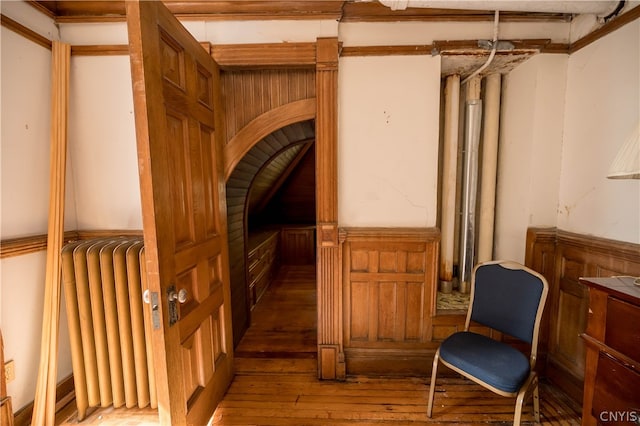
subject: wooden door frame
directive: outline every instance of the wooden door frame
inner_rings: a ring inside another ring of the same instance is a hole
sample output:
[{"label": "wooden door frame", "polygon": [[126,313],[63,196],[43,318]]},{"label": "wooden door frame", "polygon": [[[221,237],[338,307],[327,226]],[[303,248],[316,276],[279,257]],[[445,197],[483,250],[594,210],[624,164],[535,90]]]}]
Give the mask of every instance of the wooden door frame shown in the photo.
[{"label": "wooden door frame", "polygon": [[343,341],[341,260],[338,232],[337,144],[338,134],[337,122],[338,102],[338,90],[339,43],[337,38],[318,38],[316,49],[316,179],[317,271],[318,353],[318,378],[323,379],[343,379],[346,375]]},{"label": "wooden door frame", "polygon": [[[323,379],[343,379],[346,374],[342,338],[342,297],[337,208],[337,99],[339,44],[337,37],[317,38],[315,45],[316,93],[315,104],[309,104],[311,100],[295,102],[277,109],[266,113],[255,119],[233,138],[224,149],[225,175],[227,179],[241,158],[266,135],[288,124],[316,117],[315,137],[316,175],[317,278],[318,348],[318,378]],[[213,47],[214,57],[221,66],[233,67],[242,64],[260,68],[255,58],[262,58],[269,46],[257,45],[251,48],[234,49],[227,58],[224,50]],[[308,65],[310,49],[305,49],[303,56],[292,54],[287,65]],[[248,59],[238,60],[240,54]],[[292,46],[293,53],[297,46]],[[278,46],[279,51],[284,47]]]}]

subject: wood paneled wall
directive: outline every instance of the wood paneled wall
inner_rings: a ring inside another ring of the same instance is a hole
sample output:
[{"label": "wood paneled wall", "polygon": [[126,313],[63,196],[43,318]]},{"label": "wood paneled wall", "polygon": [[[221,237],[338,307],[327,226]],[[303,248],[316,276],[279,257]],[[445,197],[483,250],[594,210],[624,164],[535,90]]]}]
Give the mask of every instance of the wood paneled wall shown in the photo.
[{"label": "wood paneled wall", "polygon": [[280,236],[281,241],[280,245],[282,265],[312,265],[316,263],[316,253],[315,226],[286,226],[281,229]]},{"label": "wood paneled wall", "polygon": [[291,174],[285,183],[271,200],[264,210],[258,212],[261,217],[271,223],[300,224],[310,224],[315,223],[316,200],[315,193],[315,154],[314,147],[311,147]]},{"label": "wood paneled wall", "polygon": [[585,345],[579,335],[585,331],[589,302],[588,288],[579,282],[578,277],[605,277],[619,275],[640,276],[640,245],[562,231],[555,228],[530,228],[527,233],[526,254],[525,264],[544,275],[550,286],[549,298],[543,319],[542,331],[546,331],[541,337],[541,345],[547,346],[546,367],[546,375],[580,404],[582,401],[585,361]]},{"label": "wood paneled wall", "polygon": [[440,236],[438,229],[372,228],[347,228],[341,230],[343,277],[343,292],[344,314],[343,323],[344,345],[347,373],[412,374],[428,372],[438,343],[432,341],[432,318],[435,314],[435,299],[437,288],[438,255]]},{"label": "wood paneled wall", "polygon": [[245,126],[252,120],[269,111],[292,102],[315,97],[315,69],[285,69],[281,70],[252,70],[230,71],[221,73],[221,80],[226,116],[226,127],[227,143]]}]

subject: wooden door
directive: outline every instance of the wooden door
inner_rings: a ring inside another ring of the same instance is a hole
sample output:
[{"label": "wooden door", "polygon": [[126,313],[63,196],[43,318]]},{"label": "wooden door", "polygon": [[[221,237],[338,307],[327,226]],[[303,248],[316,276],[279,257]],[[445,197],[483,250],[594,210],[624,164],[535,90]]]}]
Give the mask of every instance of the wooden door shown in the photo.
[{"label": "wooden door", "polygon": [[233,377],[233,345],[230,309],[230,293],[225,200],[221,145],[224,139],[219,103],[219,69],[209,54],[191,36],[160,1],[126,1],[132,73],[147,272],[153,328],[152,336],[160,418],[161,424],[206,425]]}]

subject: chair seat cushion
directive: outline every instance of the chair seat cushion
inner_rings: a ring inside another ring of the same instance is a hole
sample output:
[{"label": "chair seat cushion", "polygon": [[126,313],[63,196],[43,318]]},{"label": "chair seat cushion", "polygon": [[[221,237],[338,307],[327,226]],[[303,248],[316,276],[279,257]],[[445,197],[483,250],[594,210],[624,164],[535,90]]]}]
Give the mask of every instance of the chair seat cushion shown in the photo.
[{"label": "chair seat cushion", "polygon": [[447,338],[440,346],[440,355],[441,359],[484,382],[504,392],[517,392],[528,376],[530,371],[529,360],[524,354],[509,345],[479,334],[471,332],[458,332]]}]

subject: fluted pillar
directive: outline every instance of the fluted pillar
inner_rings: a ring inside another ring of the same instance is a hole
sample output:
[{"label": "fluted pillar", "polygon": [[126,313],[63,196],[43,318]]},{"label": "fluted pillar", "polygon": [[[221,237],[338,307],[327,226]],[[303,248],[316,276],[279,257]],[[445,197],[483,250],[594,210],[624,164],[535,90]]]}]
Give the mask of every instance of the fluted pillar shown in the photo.
[{"label": "fluted pillar", "polygon": [[318,325],[318,374],[321,379],[337,379],[345,377],[345,367],[342,340],[342,298],[338,233],[337,166],[337,96],[339,44],[337,38],[318,38],[317,42],[316,65],[316,100],[317,104],[316,127],[316,201],[317,247]]}]

